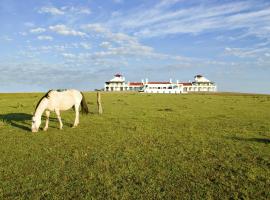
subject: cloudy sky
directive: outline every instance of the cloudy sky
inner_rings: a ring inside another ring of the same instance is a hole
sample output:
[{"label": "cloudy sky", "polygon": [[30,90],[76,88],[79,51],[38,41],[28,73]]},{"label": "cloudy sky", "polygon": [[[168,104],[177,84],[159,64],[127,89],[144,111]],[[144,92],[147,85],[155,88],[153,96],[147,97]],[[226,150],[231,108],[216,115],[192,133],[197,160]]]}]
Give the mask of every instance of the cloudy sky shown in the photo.
[{"label": "cloudy sky", "polygon": [[129,81],[141,81],[141,79],[147,78],[152,81],[167,81],[171,78],[175,80],[186,81],[193,80],[193,76],[197,74],[205,75],[209,79],[216,82],[220,91],[231,91],[265,93],[270,93],[270,0],[264,0],[165,0],[106,0],[102,1],[94,0],[53,0],[49,1],[23,0],[0,0],[0,82],[0,92],[39,91],[46,91],[52,88],[76,88],[82,90],[90,90],[103,87],[104,82],[112,78],[115,73],[122,73]]}]

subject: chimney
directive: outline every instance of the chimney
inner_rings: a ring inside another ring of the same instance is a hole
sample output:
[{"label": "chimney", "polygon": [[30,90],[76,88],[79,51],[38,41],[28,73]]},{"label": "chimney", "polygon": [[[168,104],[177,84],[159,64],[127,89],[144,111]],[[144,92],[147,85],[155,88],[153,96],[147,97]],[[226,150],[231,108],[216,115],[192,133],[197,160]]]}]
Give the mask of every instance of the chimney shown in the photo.
[{"label": "chimney", "polygon": [[145,81],[146,84],[148,84],[148,78],[146,78]]},{"label": "chimney", "polygon": [[177,80],[176,83],[179,84],[179,80]]},{"label": "chimney", "polygon": [[169,82],[172,83],[172,80],[171,77]]}]

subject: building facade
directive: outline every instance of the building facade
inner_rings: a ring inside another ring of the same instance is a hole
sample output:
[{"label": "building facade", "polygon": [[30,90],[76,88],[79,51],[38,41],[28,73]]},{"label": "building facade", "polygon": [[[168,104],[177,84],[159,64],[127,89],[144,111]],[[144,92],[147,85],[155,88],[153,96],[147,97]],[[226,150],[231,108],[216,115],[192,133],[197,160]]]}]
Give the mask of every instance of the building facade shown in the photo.
[{"label": "building facade", "polygon": [[217,91],[217,87],[215,83],[210,81],[201,75],[196,75],[193,82],[178,82],[180,81],[172,82],[172,80],[171,80],[167,82],[149,82],[148,79],[142,80],[142,82],[131,82],[125,83],[125,79],[122,75],[118,74],[116,74],[112,80],[105,82],[104,89],[104,91],[137,91],[147,93],[169,93],[176,94],[194,92],[215,92]]},{"label": "building facade", "polygon": [[183,91],[184,93],[191,92],[215,92],[217,91],[217,87],[215,83],[213,82],[212,82],[201,75],[196,75],[193,82],[185,83],[181,83],[179,84],[183,84]]},{"label": "building facade", "polygon": [[125,79],[121,74],[117,74],[113,76],[115,77],[109,81],[105,82],[104,87],[104,91],[139,91],[141,90],[143,86],[143,82],[130,82],[126,83],[125,80]]}]

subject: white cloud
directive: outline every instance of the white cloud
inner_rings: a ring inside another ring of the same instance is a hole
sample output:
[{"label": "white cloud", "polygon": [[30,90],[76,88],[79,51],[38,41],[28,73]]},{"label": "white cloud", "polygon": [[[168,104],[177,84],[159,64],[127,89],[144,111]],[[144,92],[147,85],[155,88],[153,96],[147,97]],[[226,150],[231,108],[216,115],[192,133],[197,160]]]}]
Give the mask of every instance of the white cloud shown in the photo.
[{"label": "white cloud", "polygon": [[87,24],[82,26],[83,29],[90,32],[101,33],[106,33],[110,31],[102,25],[97,23],[93,23],[95,24]]},{"label": "white cloud", "polygon": [[75,54],[67,53],[62,53],[62,56],[66,58],[70,58],[71,59],[76,58],[76,55]]},{"label": "white cloud", "polygon": [[91,14],[91,10],[87,8],[79,8],[78,11],[79,14],[87,14],[87,15]]},{"label": "white cloud", "polygon": [[182,8],[180,4],[174,5],[182,1],[175,0],[169,1],[166,0],[159,3],[152,7],[142,6],[123,13],[118,17],[111,18],[105,26],[114,28],[118,26],[118,29],[126,31],[140,37],[155,37],[164,36],[172,34],[199,34],[204,32],[217,31],[221,30],[226,31],[245,29],[240,33],[248,35],[252,35],[269,38],[270,32],[270,10],[269,3],[262,3],[258,4],[253,1],[246,1],[223,3],[215,3],[209,4],[209,2],[205,4],[203,2],[195,5],[193,4]]},{"label": "white cloud", "polygon": [[25,32],[19,32],[19,34],[23,36],[27,36],[29,34]]},{"label": "white cloud", "polygon": [[91,44],[90,43],[82,42],[78,44],[85,49],[91,49]]},{"label": "white cloud", "polygon": [[23,24],[27,27],[34,27],[35,26],[34,23],[30,22],[26,22]]},{"label": "white cloud", "polygon": [[119,33],[114,33],[103,25],[102,24],[98,24],[94,23],[96,24],[87,24],[82,26],[83,29],[88,32],[97,34],[100,36],[107,38],[116,43],[124,43],[122,42],[129,43],[138,43],[138,41],[136,37],[131,36],[127,34],[118,32]]},{"label": "white cloud", "polygon": [[45,35],[41,35],[36,38],[39,40],[47,40],[52,41],[53,39],[53,37]]},{"label": "white cloud", "polygon": [[51,7],[53,6],[49,7],[41,7],[39,11],[37,12],[42,13],[48,13],[52,15],[64,15],[65,13],[65,12],[55,7]]},{"label": "white cloud", "polygon": [[38,11],[38,13],[43,14],[43,13],[47,13],[55,16],[60,15],[87,15],[91,14],[91,10],[87,7],[82,7],[68,6],[64,6],[60,8],[59,8],[52,6],[43,6],[45,7],[41,7]]},{"label": "white cloud", "polygon": [[121,12],[117,11],[115,11],[111,13],[112,18],[113,17],[117,17],[121,16]]},{"label": "white cloud", "polygon": [[86,42],[82,42],[78,43],[70,43],[59,45],[50,45],[36,46],[28,45],[26,48],[28,52],[32,52],[32,53],[36,52],[43,53],[47,53],[51,52],[58,53],[62,55],[63,52],[75,50],[79,49],[79,48],[88,50],[91,49],[91,44]]},{"label": "white cloud", "polygon": [[122,0],[113,0],[113,2],[119,4],[125,2]]},{"label": "white cloud", "polygon": [[8,41],[9,42],[14,40],[9,36],[5,35],[6,36],[2,36],[1,35],[0,40]]},{"label": "white cloud", "polygon": [[124,33],[114,33],[103,25],[101,24],[87,24],[82,26],[83,29],[91,33],[93,32],[97,34],[100,38],[108,40],[106,41],[101,42],[99,46],[105,49],[105,51],[102,51],[93,53],[92,58],[96,58],[94,59],[100,58],[120,56],[120,57],[153,58],[161,59],[180,60],[179,58],[184,59],[184,57],[178,56],[172,56],[165,54],[155,52],[154,48],[151,47],[146,45],[141,44],[137,38]]},{"label": "white cloud", "polygon": [[111,43],[106,41],[105,41],[103,42],[99,45],[99,46],[103,48],[107,48],[107,49],[112,47]]},{"label": "white cloud", "polygon": [[36,28],[32,29],[28,32],[33,33],[42,33],[46,31],[46,29],[44,28]]},{"label": "white cloud", "polygon": [[270,54],[270,48],[265,47],[261,48],[234,48],[226,47],[224,51],[225,56],[226,55],[229,55],[245,59],[248,58],[264,59],[262,58],[264,57],[268,57]]},{"label": "white cloud", "polygon": [[[0,68],[1,72],[0,75],[0,79],[3,80],[3,83],[9,83],[8,86],[11,87],[11,85],[17,86],[17,88],[22,88],[22,86],[34,86],[38,90],[42,90],[46,91],[50,88],[60,88],[73,87],[85,89],[89,90],[89,86],[84,86],[90,84],[88,80],[94,81],[97,77],[93,72],[98,73],[98,70],[84,69],[79,68],[74,62],[70,64],[66,62],[53,63],[49,63],[45,61],[35,61],[29,58],[26,62],[15,62],[7,64],[0,63]],[[22,91],[29,90],[34,89],[32,88],[27,88],[23,87]],[[13,82],[15,84],[9,84]]]},{"label": "white cloud", "polygon": [[61,10],[66,12],[65,13],[81,14],[83,14],[87,15],[91,14],[91,10],[87,7],[79,7],[69,6],[68,6],[61,7]]},{"label": "white cloud", "polygon": [[78,31],[74,30],[70,28],[65,25],[61,24],[53,26],[48,27],[50,28],[49,29],[59,34],[64,35],[80,36],[82,37],[87,36],[86,33],[85,33]]},{"label": "white cloud", "polygon": [[110,32],[108,35],[108,39],[109,38],[113,41],[119,43],[125,42],[132,43],[138,43],[138,42],[137,38],[128,35],[123,33],[114,33]]}]

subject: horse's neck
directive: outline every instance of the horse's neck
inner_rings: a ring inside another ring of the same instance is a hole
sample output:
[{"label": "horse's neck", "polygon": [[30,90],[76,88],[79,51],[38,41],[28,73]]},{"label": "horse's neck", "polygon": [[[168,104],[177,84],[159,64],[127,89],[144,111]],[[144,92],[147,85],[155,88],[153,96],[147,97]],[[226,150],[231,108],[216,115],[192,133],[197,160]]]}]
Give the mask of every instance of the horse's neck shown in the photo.
[{"label": "horse's neck", "polygon": [[48,99],[46,98],[44,98],[40,103],[37,108],[34,115],[37,117],[41,117],[42,114],[47,107],[48,103]]}]

